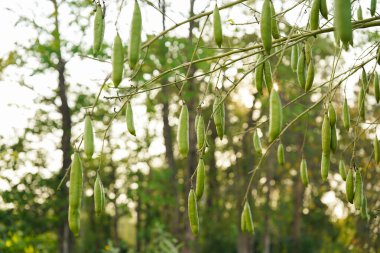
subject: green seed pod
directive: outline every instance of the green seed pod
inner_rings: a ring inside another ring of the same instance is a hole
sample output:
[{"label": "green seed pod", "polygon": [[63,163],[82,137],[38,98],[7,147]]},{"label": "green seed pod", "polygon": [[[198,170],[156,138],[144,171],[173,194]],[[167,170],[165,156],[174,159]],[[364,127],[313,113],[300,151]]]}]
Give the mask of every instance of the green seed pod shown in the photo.
[{"label": "green seed pod", "polygon": [[357,18],[359,21],[363,20],[363,15],[361,6],[359,5],[358,9],[357,10]]},{"label": "green seed pod", "polygon": [[347,174],[346,183],[346,193],[347,201],[351,203],[353,203],[354,195],[354,179],[353,170],[351,169],[349,169]]},{"label": "green seed pod", "polygon": [[298,59],[297,70],[297,74],[298,82],[302,89],[304,90],[306,85],[306,73],[305,69],[306,63],[304,50],[301,50],[301,52]]},{"label": "green seed pod", "polygon": [[115,37],[113,46],[112,63],[112,79],[115,86],[116,87],[118,87],[122,80],[123,74],[124,51],[121,39],[118,33],[117,33],[116,37]]},{"label": "green seed pod", "polygon": [[271,66],[269,60],[266,60],[264,63],[264,73],[265,81],[269,94],[271,91],[273,86],[272,77]]},{"label": "green seed pod", "polygon": [[84,134],[83,138],[84,146],[84,151],[88,159],[91,159],[94,152],[94,139],[92,123],[91,119],[89,115],[86,115],[85,119]]},{"label": "green seed pod", "polygon": [[204,147],[205,141],[205,125],[204,120],[202,115],[199,115],[198,118],[198,123],[196,127],[197,143],[197,149],[200,150]]},{"label": "green seed pod", "polygon": [[336,122],[336,113],[334,107],[330,101],[328,109],[329,122],[330,120],[330,126],[335,126]]},{"label": "green seed pod", "polygon": [[95,214],[99,216],[103,211],[103,203],[101,202],[104,202],[103,195],[102,185],[101,180],[99,176],[99,174],[97,174],[97,175],[94,186],[94,204]]},{"label": "green seed pod", "polygon": [[312,58],[312,50],[310,44],[311,43],[306,42],[304,47],[305,57],[306,65],[310,65],[309,64]]},{"label": "green seed pod", "polygon": [[140,56],[140,54],[141,34],[142,28],[141,11],[137,0],[135,2],[130,32],[130,44],[128,50],[129,65],[132,70],[138,61]]},{"label": "green seed pod", "polygon": [[247,232],[247,227],[246,225],[247,223],[245,219],[245,205],[241,213],[241,231],[243,232]]},{"label": "green seed pod", "polygon": [[320,12],[322,16],[326,19],[328,19],[328,12],[326,0],[320,0]]},{"label": "green seed pod", "polygon": [[127,126],[129,133],[135,136],[136,136],[136,133],[134,123],[133,111],[132,107],[130,103],[130,101],[127,102],[126,111],[126,120]]},{"label": "green seed pod", "polygon": [[254,228],[252,215],[250,206],[248,202],[249,201],[246,201],[244,207],[244,218],[246,230],[246,232],[254,234]]},{"label": "green seed pod", "polygon": [[[263,85],[264,67],[264,63],[258,64],[255,70],[255,80],[256,88],[261,95],[263,92]],[[263,58],[260,54],[257,60],[256,64],[262,62]]]},{"label": "green seed pod", "polygon": [[346,97],[344,102],[343,109],[343,120],[344,128],[348,131],[349,131],[350,125],[350,117],[349,110],[347,102],[347,101]]},{"label": "green seed pod", "polygon": [[297,71],[298,59],[298,47],[297,45],[293,45],[291,49],[291,70],[292,68],[293,72],[296,72]]},{"label": "green seed pod", "polygon": [[339,172],[343,180],[346,181],[346,175],[347,177],[346,173],[346,170],[345,165],[343,160],[340,160],[339,163]]},{"label": "green seed pod", "polygon": [[253,143],[254,149],[257,154],[262,155],[262,147],[260,137],[259,137],[257,129],[256,129],[253,136]]},{"label": "green seed pod", "polygon": [[101,212],[104,212],[105,210],[105,194],[104,187],[101,181],[100,180],[101,190]]},{"label": "green seed pod", "polygon": [[261,35],[263,46],[267,54],[271,54],[270,53],[272,46],[272,23],[271,25],[272,16],[270,2],[270,0],[264,0],[264,2],[262,8],[260,26]]},{"label": "green seed pod", "polygon": [[329,155],[330,153],[331,135],[331,128],[329,118],[327,114],[325,114],[324,117],[322,125],[322,153],[326,155]]},{"label": "green seed pod", "polygon": [[368,77],[365,70],[363,68],[361,75],[362,85],[366,93],[368,92],[369,85],[368,84]]},{"label": "green seed pod", "polygon": [[76,237],[80,236],[79,235],[80,225],[80,213],[79,209],[74,209],[69,206],[68,219],[69,227],[71,231],[74,235]]},{"label": "green seed pod", "polygon": [[337,136],[336,130],[336,126],[335,125],[331,127],[331,141],[330,146],[332,151],[335,153],[338,145]]},{"label": "green seed pod", "polygon": [[370,8],[370,12],[372,17],[375,16],[376,12],[376,8],[377,0],[371,0]]},{"label": "green seed pod", "polygon": [[313,1],[310,14],[310,21],[309,19],[310,25],[310,30],[317,30],[319,27],[319,16],[320,4],[320,0],[313,0]]},{"label": "green seed pod", "polygon": [[308,173],[307,168],[307,164],[305,159],[302,159],[300,166],[300,175],[302,183],[306,186],[309,184]]},{"label": "green seed pod", "polygon": [[336,28],[339,37],[343,44],[349,45],[348,44],[348,43],[352,44],[353,42],[353,37],[351,19],[351,0],[335,0],[334,3],[334,16]]},{"label": "green seed pod", "polygon": [[326,181],[327,179],[330,166],[330,155],[328,154],[322,154],[321,167],[321,176],[323,181]]},{"label": "green seed pod", "polygon": [[377,72],[375,72],[374,75],[374,92],[377,104],[378,103],[380,102],[380,93],[379,78]]},{"label": "green seed pod", "polygon": [[94,22],[94,34],[93,54],[96,56],[98,53],[101,47],[103,39],[105,26],[104,21],[103,13],[102,8],[100,5],[97,5]]},{"label": "green seed pod", "polygon": [[269,141],[272,142],[278,137],[281,131],[282,127],[282,122],[283,118],[282,111],[282,107],[281,100],[276,90],[274,89],[273,88],[270,94],[269,107]]},{"label": "green seed pod", "polygon": [[198,201],[200,200],[203,195],[204,190],[205,178],[205,167],[204,163],[203,158],[200,158],[198,163],[197,170],[196,188],[196,196]]},{"label": "green seed pod", "polygon": [[365,92],[363,88],[363,86],[360,90],[358,101],[358,106],[360,119],[361,118],[364,122],[365,118]]},{"label": "green seed pod", "polygon": [[357,210],[360,210],[362,205],[363,197],[363,186],[362,177],[360,171],[358,171],[360,170],[356,171],[355,184],[354,203],[355,207]]},{"label": "green seed pod", "polygon": [[213,114],[214,122],[214,123],[216,127],[217,133],[220,139],[222,140],[224,135],[225,125],[225,114],[224,103],[221,103],[222,100],[220,96],[217,96],[214,101],[213,108],[214,116]]},{"label": "green seed pod", "polygon": [[80,211],[82,195],[83,183],[83,171],[81,162],[79,154],[75,152],[73,157],[73,161],[71,165],[70,177],[69,196],[69,216],[68,218],[70,230],[72,231],[75,236],[78,236],[80,227]]},{"label": "green seed pod", "polygon": [[282,143],[280,143],[277,150],[277,160],[279,165],[283,166],[285,163],[285,161],[284,148]]},{"label": "green seed pod", "polygon": [[193,189],[191,189],[189,193],[188,200],[188,216],[190,224],[190,227],[194,235],[197,235],[199,230],[199,223],[198,214],[196,197],[195,193]]},{"label": "green seed pod", "polygon": [[179,119],[179,124],[177,134],[177,138],[179,149],[180,154],[184,157],[187,157],[187,154],[189,150],[189,120],[188,109],[186,105],[187,104],[183,104],[180,114]]},{"label": "green seed pod", "polygon": [[376,133],[373,143],[374,147],[374,159],[377,165],[380,161],[380,147],[377,135]]},{"label": "green seed pod", "polygon": [[308,92],[311,88],[313,84],[314,78],[314,64],[312,60],[311,60],[308,66],[307,76],[306,79],[305,88],[305,92]]},{"label": "green seed pod", "polygon": [[276,14],[274,6],[272,1],[270,2],[271,6],[272,19],[271,21],[272,35],[274,39],[278,39],[280,38],[280,34],[277,21],[275,16]]},{"label": "green seed pod", "polygon": [[366,195],[365,197],[363,193],[363,198],[361,210],[361,215],[362,219],[369,220],[370,217],[369,217],[367,204],[367,200]]},{"label": "green seed pod", "polygon": [[334,17],[333,21],[334,29],[334,37],[335,43],[337,47],[340,47],[340,40],[338,32],[336,28],[337,27],[336,24],[336,20]]},{"label": "green seed pod", "polygon": [[215,41],[219,48],[221,47],[223,38],[222,31],[221,19],[218,7],[216,4],[213,13],[213,21],[214,35]]}]

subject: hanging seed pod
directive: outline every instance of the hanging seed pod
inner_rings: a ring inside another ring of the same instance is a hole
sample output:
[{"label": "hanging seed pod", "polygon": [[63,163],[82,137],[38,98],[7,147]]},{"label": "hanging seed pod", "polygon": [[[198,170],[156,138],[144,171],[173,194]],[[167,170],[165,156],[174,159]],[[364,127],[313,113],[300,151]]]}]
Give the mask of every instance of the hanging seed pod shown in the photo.
[{"label": "hanging seed pod", "polygon": [[367,200],[366,196],[363,193],[363,198],[361,210],[361,215],[362,219],[369,220],[370,218],[368,213]]},{"label": "hanging seed pod", "polygon": [[380,93],[379,78],[377,72],[375,72],[374,75],[374,92],[377,104],[378,103],[380,102]]},{"label": "hanging seed pod", "polygon": [[196,188],[196,196],[198,201],[200,200],[203,195],[204,190],[205,178],[205,167],[204,163],[203,158],[200,158],[198,163],[197,170]]},{"label": "hanging seed pod", "polygon": [[302,89],[305,90],[306,80],[306,73],[305,69],[306,63],[304,50],[301,50],[301,52],[298,59],[297,70],[297,76],[298,82]]},{"label": "hanging seed pod", "polygon": [[370,13],[372,17],[375,16],[376,12],[376,8],[377,0],[371,0],[370,9]]},{"label": "hanging seed pod", "polygon": [[187,104],[183,104],[180,114],[179,119],[179,123],[177,135],[177,139],[179,147],[179,151],[180,153],[183,157],[187,157],[187,155],[189,148],[189,120],[188,109],[186,105]]},{"label": "hanging seed pod", "polygon": [[219,48],[221,47],[223,38],[222,31],[221,19],[218,7],[216,4],[213,13],[213,19],[214,37],[215,41]]},{"label": "hanging seed pod", "polygon": [[369,85],[368,84],[368,77],[365,70],[363,68],[361,75],[362,85],[366,93],[368,92]]},{"label": "hanging seed pod", "polygon": [[330,122],[329,118],[327,114],[325,114],[324,117],[322,125],[322,153],[326,155],[328,155],[330,154],[331,136],[331,129]]},{"label": "hanging seed pod", "polygon": [[358,100],[359,115],[362,120],[364,121],[365,119],[365,92],[363,88],[364,87],[361,87]]},{"label": "hanging seed pod", "polygon": [[308,177],[307,164],[305,159],[302,159],[300,166],[300,175],[302,183],[306,186],[308,185],[309,181]]},{"label": "hanging seed pod", "polygon": [[344,102],[343,109],[343,120],[344,128],[348,131],[349,131],[350,125],[350,117],[349,110],[347,102],[347,101],[346,97]]},{"label": "hanging seed pod", "polygon": [[338,143],[337,138],[336,127],[335,125],[331,127],[331,141],[330,146],[332,151],[335,153],[337,148]]},{"label": "hanging seed pod", "polygon": [[306,42],[304,47],[305,53],[305,57],[306,65],[310,65],[309,64],[312,58],[312,51],[310,43]]},{"label": "hanging seed pod", "polygon": [[262,94],[263,92],[263,85],[264,67],[264,63],[261,63],[263,59],[263,56],[261,55],[259,55],[258,60],[257,58],[256,64],[260,63],[261,64],[257,65],[257,66],[255,70],[255,79],[256,89],[258,90],[259,94]]},{"label": "hanging seed pod", "polygon": [[346,173],[346,170],[345,165],[343,160],[340,160],[339,163],[339,172],[343,180],[346,181],[346,175],[347,177]]},{"label": "hanging seed pod", "polygon": [[323,17],[327,20],[328,18],[328,13],[327,4],[326,0],[320,0],[320,12]]},{"label": "hanging seed pod", "polygon": [[260,137],[259,137],[257,129],[256,129],[253,136],[253,144],[255,152],[261,156],[262,154],[262,147]]},{"label": "hanging seed pod", "polygon": [[94,139],[92,123],[91,118],[89,115],[86,115],[85,119],[84,134],[83,138],[84,146],[84,151],[88,159],[91,159],[94,152]]},{"label": "hanging seed pod", "polygon": [[306,79],[305,88],[305,92],[308,92],[311,88],[313,84],[314,78],[314,64],[312,60],[311,60],[308,66],[307,76]]},{"label": "hanging seed pod", "polygon": [[260,26],[261,35],[263,46],[267,54],[271,54],[270,53],[272,46],[272,21],[271,23],[272,17],[271,8],[270,4],[270,0],[264,0],[262,8]]},{"label": "hanging seed pod", "polygon": [[276,14],[273,3],[272,1],[270,2],[271,6],[272,19],[271,21],[272,35],[274,39],[278,39],[280,38],[280,34],[277,21],[276,18]]},{"label": "hanging seed pod", "polygon": [[94,22],[94,29],[93,48],[93,54],[96,56],[98,53],[101,47],[103,40],[105,26],[104,22],[104,18],[102,9],[101,5],[97,5],[96,10]]},{"label": "hanging seed pod", "polygon": [[248,201],[246,201],[244,207],[244,217],[246,232],[254,234],[254,228],[252,216],[250,205],[249,205]]},{"label": "hanging seed pod", "polygon": [[75,236],[79,236],[80,224],[80,211],[82,195],[83,183],[83,172],[82,165],[79,154],[75,151],[74,153],[73,161],[71,165],[70,177],[69,196],[69,213],[68,220],[70,229]]},{"label": "hanging seed pod", "polygon": [[362,178],[361,174],[359,170],[356,171],[355,184],[354,202],[354,203],[356,210],[360,210],[362,205],[363,197],[363,185]]},{"label": "hanging seed pod", "polygon": [[313,0],[313,1],[310,14],[310,18],[309,23],[310,21],[310,30],[317,30],[319,27],[319,16],[320,4],[321,0]]},{"label": "hanging seed pod", "polygon": [[132,19],[130,33],[130,42],[128,50],[129,65],[131,69],[133,69],[138,61],[140,56],[141,33],[142,29],[142,23],[140,7],[139,6],[138,1],[135,1],[134,9]]},{"label": "hanging seed pod", "polygon": [[346,179],[346,193],[347,201],[351,203],[353,203],[354,195],[354,179],[353,170],[350,168],[348,171]]},{"label": "hanging seed pod", "polygon": [[321,162],[321,176],[323,181],[326,181],[327,179],[330,166],[330,154],[324,154],[323,152]]},{"label": "hanging seed pod", "polygon": [[244,206],[242,211],[241,214],[241,231],[244,232],[242,233],[247,232],[247,225],[246,225],[247,223],[245,219],[245,206]]},{"label": "hanging seed pod", "polygon": [[222,100],[220,96],[216,96],[214,101],[213,108],[214,116],[213,114],[214,122],[214,123],[216,127],[217,133],[220,139],[222,140],[224,135],[225,125],[225,112],[224,103],[221,103]]},{"label": "hanging seed pod", "polygon": [[136,136],[136,133],[134,124],[134,120],[132,107],[130,103],[130,101],[127,102],[126,113],[126,120],[127,126],[129,133],[135,136]]},{"label": "hanging seed pod", "polygon": [[358,9],[357,10],[357,18],[359,21],[363,20],[363,15],[361,6],[359,5]]},{"label": "hanging seed pod", "polygon": [[337,32],[339,37],[343,44],[353,44],[353,37],[351,19],[351,0],[335,0],[334,3],[334,20]]},{"label": "hanging seed pod", "polygon": [[204,120],[202,115],[199,115],[198,117],[198,121],[196,126],[197,144],[197,149],[200,150],[204,147],[205,141],[205,125]]},{"label": "hanging seed pod", "polygon": [[99,216],[104,210],[104,195],[103,197],[104,190],[101,188],[103,188],[99,174],[97,174],[97,175],[94,186],[94,206],[95,214]]},{"label": "hanging seed pod", "polygon": [[272,77],[271,66],[269,60],[266,60],[264,63],[264,76],[266,85],[269,93],[271,92],[273,86]]},{"label": "hanging seed pod", "polygon": [[336,113],[334,108],[331,102],[329,104],[328,110],[328,114],[331,128],[333,126],[335,126],[336,122]]},{"label": "hanging seed pod", "polygon": [[191,230],[194,235],[197,235],[199,230],[199,221],[198,214],[196,197],[195,193],[193,189],[191,189],[189,193],[188,200],[188,216]]},{"label": "hanging seed pod", "polygon": [[106,202],[105,197],[105,192],[104,187],[102,183],[102,181],[100,181],[101,189],[101,211],[102,213],[105,212],[105,200]]},{"label": "hanging seed pod", "polygon": [[292,68],[293,72],[296,72],[297,71],[298,59],[298,47],[297,45],[293,45],[291,49],[291,70]]},{"label": "hanging seed pod", "polygon": [[274,89],[273,88],[270,94],[269,107],[269,141],[272,142],[278,137],[281,131],[282,127],[282,118],[283,120],[282,111],[282,107],[281,100],[276,90]]},{"label": "hanging seed pod", "polygon": [[336,28],[337,27],[336,24],[336,20],[334,17],[333,21],[334,29],[334,33],[333,33],[336,46],[339,47],[340,47],[340,40],[338,32]]},{"label": "hanging seed pod", "polygon": [[377,165],[380,161],[380,147],[377,135],[376,133],[373,143],[374,147],[374,159]]},{"label": "hanging seed pod", "polygon": [[118,33],[117,33],[116,37],[115,37],[113,46],[112,63],[112,80],[116,88],[118,87],[122,80],[123,74],[124,51],[121,39]]},{"label": "hanging seed pod", "polygon": [[277,160],[279,165],[283,166],[285,163],[285,161],[284,148],[282,143],[280,143],[277,150]]},{"label": "hanging seed pod", "polygon": [[199,118],[199,114],[198,113],[195,117],[194,124],[194,129],[197,129],[198,122]]}]

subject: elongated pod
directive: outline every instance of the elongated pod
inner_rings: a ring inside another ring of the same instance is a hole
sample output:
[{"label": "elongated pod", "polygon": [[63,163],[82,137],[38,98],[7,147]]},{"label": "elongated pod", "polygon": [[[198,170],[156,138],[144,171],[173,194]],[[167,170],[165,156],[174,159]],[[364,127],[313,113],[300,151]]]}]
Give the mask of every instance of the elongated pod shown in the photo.
[{"label": "elongated pod", "polygon": [[338,35],[343,44],[353,44],[353,37],[351,19],[351,0],[334,0],[334,21]]},{"label": "elongated pod", "polygon": [[330,154],[331,136],[331,129],[329,117],[325,113],[322,125],[322,141],[321,139],[322,145],[322,153],[328,155]]},{"label": "elongated pod", "polygon": [[263,46],[267,54],[271,54],[270,53],[272,46],[272,21],[271,23],[272,17],[270,1],[271,0],[264,0],[262,8],[260,26],[261,35]]},{"label": "elongated pod", "polygon": [[204,191],[205,177],[205,167],[204,163],[203,158],[200,158],[198,164],[197,168],[196,191],[196,196],[198,201],[200,200],[203,195]]},{"label": "elongated pod", "polygon": [[348,171],[346,179],[346,193],[347,201],[351,203],[353,203],[354,195],[354,177],[353,170],[350,168]]},{"label": "elongated pod", "polygon": [[94,152],[94,141],[93,128],[91,118],[89,115],[86,115],[85,120],[84,132],[83,141],[84,147],[84,151],[88,159],[91,159]]},{"label": "elongated pod", "polygon": [[262,55],[259,55],[258,60],[257,58],[256,64],[259,64],[256,66],[255,73],[255,83],[257,91],[261,94],[263,93],[263,85],[264,67],[264,63],[262,62],[263,58]]},{"label": "elongated pod", "polygon": [[271,0],[270,4],[271,2],[271,9],[272,17],[271,21],[272,35],[274,39],[278,39],[280,38],[280,34],[278,26],[278,24],[275,14],[276,16],[276,14],[273,3]]},{"label": "elongated pod", "polygon": [[293,72],[296,72],[297,71],[298,57],[298,47],[297,45],[293,45],[291,49],[291,70],[292,68]]},{"label": "elongated pod", "polygon": [[221,140],[223,139],[225,126],[225,112],[224,105],[220,96],[216,96],[214,101],[213,108],[214,115],[213,116],[214,122],[217,132],[218,135]]},{"label": "elongated pod", "polygon": [[262,147],[260,137],[259,137],[257,129],[254,131],[253,138],[253,143],[254,149],[257,154],[262,155]]},{"label": "elongated pod", "polygon": [[339,163],[339,173],[344,181],[346,181],[346,177],[347,177],[345,165],[343,160],[340,160]]},{"label": "elongated pod", "polygon": [[307,167],[307,163],[305,159],[302,159],[300,166],[300,175],[302,183],[306,186],[309,184],[309,181]]},{"label": "elongated pod", "polygon": [[138,1],[135,1],[134,9],[132,19],[130,33],[130,42],[128,50],[129,65],[132,70],[138,61],[140,56],[141,35],[142,27],[142,23],[140,7],[139,6]]},{"label": "elongated pod", "polygon": [[80,223],[80,210],[82,197],[83,181],[83,172],[81,160],[78,152],[74,152],[73,159],[71,166],[70,176],[69,197],[69,215],[68,219],[70,229],[76,237],[79,235]]},{"label": "elongated pod", "polygon": [[350,125],[350,117],[349,108],[347,103],[347,99],[345,98],[343,106],[343,122],[344,128],[348,131],[349,131]]},{"label": "elongated pod", "polygon": [[283,166],[285,164],[285,160],[284,147],[282,143],[280,143],[277,149],[277,160],[279,165]]},{"label": "elongated pod", "polygon": [[98,53],[101,47],[103,40],[105,26],[104,22],[104,18],[102,9],[101,5],[97,5],[96,10],[94,21],[94,28],[93,47],[93,54],[96,56]]},{"label": "elongated pod", "polygon": [[118,33],[117,34],[114,40],[112,58],[112,80],[116,88],[117,87],[118,87],[122,80],[123,74],[124,51],[121,39]]},{"label": "elongated pod", "polygon": [[223,38],[222,31],[221,19],[218,7],[216,4],[213,13],[213,19],[214,37],[215,41],[219,48],[221,47]]},{"label": "elongated pod", "polygon": [[320,2],[322,0],[313,0],[310,14],[310,18],[309,23],[310,21],[310,30],[317,30],[319,27],[319,20]]},{"label": "elongated pod", "polygon": [[276,90],[272,89],[270,96],[269,107],[269,141],[271,142],[275,140],[279,135],[281,131],[282,127],[283,114],[282,111],[282,105],[281,100]]},{"label": "elongated pod", "polygon": [[204,120],[202,115],[199,115],[198,118],[196,127],[197,145],[197,149],[200,150],[204,147],[205,141],[205,137],[206,133],[205,132],[205,125]]},{"label": "elongated pod", "polygon": [[136,136],[136,133],[134,124],[134,120],[133,111],[130,101],[127,102],[126,113],[126,118],[127,128],[130,134]]},{"label": "elongated pod", "polygon": [[360,210],[362,206],[363,196],[363,186],[362,177],[360,171],[358,171],[360,170],[356,171],[355,181],[355,185],[354,202],[355,208],[358,210]]},{"label": "elongated pod", "polygon": [[199,221],[198,214],[196,197],[195,193],[193,189],[191,189],[188,196],[188,216],[191,230],[194,235],[197,235],[199,230]]},{"label": "elongated pod", "polygon": [[183,104],[180,114],[179,119],[179,124],[177,134],[177,138],[179,149],[180,154],[184,157],[187,157],[187,155],[189,148],[189,120],[188,109],[186,105],[187,104]]}]

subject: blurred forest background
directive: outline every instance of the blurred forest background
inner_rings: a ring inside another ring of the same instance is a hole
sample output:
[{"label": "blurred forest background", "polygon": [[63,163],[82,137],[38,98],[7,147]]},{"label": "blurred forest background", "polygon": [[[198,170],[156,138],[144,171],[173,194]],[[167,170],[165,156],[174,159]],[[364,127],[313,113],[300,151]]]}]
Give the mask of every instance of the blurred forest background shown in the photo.
[{"label": "blurred forest background", "polygon": [[[92,28],[94,4],[87,0],[67,0],[19,1],[0,3],[15,28],[25,39],[14,44],[13,49],[0,55],[0,80],[2,85],[16,85],[32,94],[34,113],[23,125],[14,125],[14,132],[0,136],[0,252],[58,252],[62,253],[97,252],[236,252],[291,253],[312,252],[380,252],[379,179],[380,168],[372,160],[372,140],[376,131],[376,124],[359,124],[358,130],[365,130],[356,143],[356,163],[365,169],[364,184],[371,220],[363,220],[345,198],[345,183],[338,173],[338,162],[342,157],[348,167],[353,147],[345,149],[355,137],[343,129],[341,118],[342,104],[346,92],[352,119],[356,119],[358,112],[356,108],[359,72],[351,77],[335,94],[333,104],[338,115],[338,150],[333,157],[328,181],[323,183],[320,177],[320,157],[321,151],[320,130],[324,108],[322,104],[291,126],[281,138],[285,148],[285,166],[277,165],[275,149],[271,151],[256,175],[249,195],[255,228],[254,236],[241,233],[240,224],[243,197],[253,168],[260,158],[253,150],[252,127],[268,118],[268,94],[260,96],[254,86],[254,73],[248,75],[226,100],[226,137],[220,141],[212,124],[208,133],[209,148],[205,154],[206,174],[205,196],[199,204],[200,234],[194,238],[189,229],[186,206],[190,186],[189,179],[195,168],[198,160],[195,144],[194,120],[201,96],[207,94],[202,109],[207,123],[211,113],[216,84],[224,95],[256,60],[246,52],[223,58],[222,62],[248,56],[209,75],[201,75],[213,69],[219,60],[207,61],[191,65],[188,76],[200,76],[188,80],[182,94],[188,105],[190,113],[190,151],[187,159],[180,159],[176,142],[176,134],[180,104],[177,86],[168,84],[186,75],[187,68],[181,68],[150,84],[152,89],[132,97],[137,133],[136,138],[127,132],[123,112],[113,121],[105,138],[102,178],[106,193],[106,213],[98,218],[94,215],[93,189],[104,130],[122,103],[112,97],[131,87],[140,86],[159,74],[190,60],[206,17],[196,20],[161,37],[141,52],[144,62],[140,71],[131,82],[132,71],[126,65],[125,79],[117,91],[109,80],[92,115],[96,136],[96,154],[93,160],[82,158],[84,170],[84,193],[81,212],[81,230],[79,238],[74,238],[67,225],[68,181],[60,190],[56,189],[71,162],[72,142],[82,133],[86,107],[92,106],[110,68],[111,45],[115,34],[115,22],[121,14],[117,24],[126,52],[133,1],[104,1],[107,7],[105,41],[99,59],[92,59]],[[212,24],[209,19],[199,43],[196,58],[205,58],[237,48],[244,48],[260,43],[258,19],[262,1],[246,1],[221,12],[225,34],[223,49],[217,49],[212,38]],[[203,11],[213,9],[215,1],[175,0],[142,1],[140,4],[143,18],[143,41],[174,25],[173,20],[177,23]],[[355,31],[355,47],[343,53],[336,73],[341,73],[361,61],[380,39],[377,27]],[[320,85],[329,79],[336,47],[330,33],[318,35],[313,45],[316,72],[315,85]],[[297,83],[296,74],[290,69],[290,50],[286,50],[273,77],[284,105],[303,93]],[[281,35],[285,36],[296,22],[300,27],[308,21],[309,0],[280,18]],[[318,100],[328,87],[323,87],[284,108],[285,125]],[[377,122],[379,108],[371,92],[366,103],[367,122]],[[305,188],[299,178],[299,166],[302,154],[307,160],[311,184]],[[297,1],[273,1],[277,12],[284,11]],[[9,102],[8,106],[21,113],[30,106]],[[268,145],[266,134],[268,126],[263,124],[260,131],[264,148]],[[365,16],[369,17],[368,1],[361,1]],[[2,89],[3,94],[16,99],[21,93],[8,94]],[[1,115],[4,122],[16,115]],[[272,66],[276,65],[280,58],[271,57]],[[359,1],[353,0],[353,11],[358,7]],[[305,131],[307,140],[302,148]],[[374,68],[371,62],[366,69]],[[219,6],[231,1],[222,1]],[[331,10],[332,1],[328,1]]]}]

